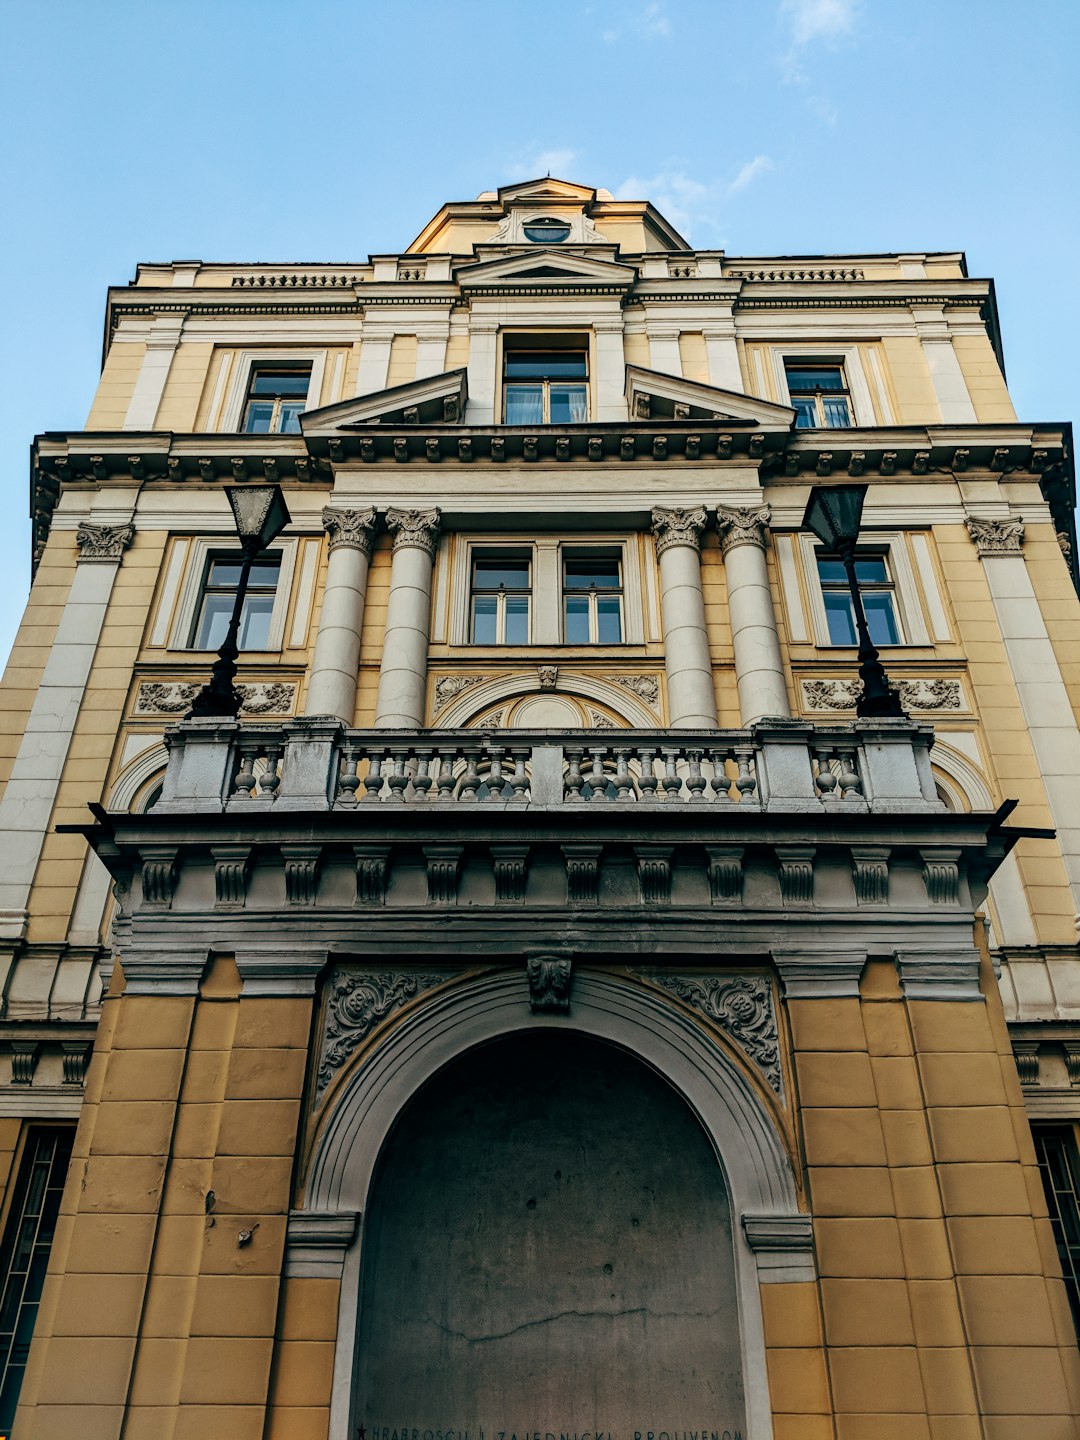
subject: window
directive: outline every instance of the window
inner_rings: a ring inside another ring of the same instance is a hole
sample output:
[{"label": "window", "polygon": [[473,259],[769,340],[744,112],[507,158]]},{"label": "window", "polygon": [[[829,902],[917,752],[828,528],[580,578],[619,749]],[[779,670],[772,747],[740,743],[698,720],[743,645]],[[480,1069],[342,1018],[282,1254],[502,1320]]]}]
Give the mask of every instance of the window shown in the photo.
[{"label": "window", "polygon": [[[871,640],[876,647],[902,644],[896,605],[895,585],[890,575],[886,554],[859,550],[855,557],[855,567]],[[851,594],[843,562],[837,557],[818,553],[816,559],[829,633],[829,643],[836,645],[854,645],[858,644]]]},{"label": "window", "polygon": [[570,224],[555,217],[540,217],[526,222],[523,227],[523,232],[528,241],[543,243],[562,243],[569,237],[571,230]]},{"label": "window", "polygon": [[1060,1260],[1066,1289],[1076,1325],[1080,1330],[1080,1161],[1073,1131],[1070,1127],[1051,1127],[1035,1126],[1032,1131],[1052,1229]]},{"label": "window", "polygon": [[[209,556],[203,591],[190,643],[194,649],[217,650],[224,641],[232,613],[242,565],[242,557],[235,553]],[[270,629],[281,566],[281,552],[266,552],[254,559],[242,609],[237,643],[240,651],[270,649]]]},{"label": "window", "polygon": [[851,424],[851,405],[843,367],[836,364],[796,363],[785,360],[785,371],[791,403],[796,412],[796,428],[848,428]]},{"label": "window", "polygon": [[277,434],[300,433],[299,417],[306,405],[311,378],[311,365],[268,364],[252,366],[244,403],[241,430],[248,434]]},{"label": "window", "polygon": [[583,337],[562,337],[549,336],[506,336],[504,343],[504,420],[506,424],[529,425],[581,423],[588,418],[588,372],[587,347]]},{"label": "window", "polygon": [[623,640],[621,563],[618,556],[569,551],[563,554],[564,641],[568,644],[617,644]]},{"label": "window", "polygon": [[479,551],[474,553],[472,565],[470,639],[473,644],[489,644],[525,645],[529,643],[530,575],[530,561],[527,555]]},{"label": "window", "polygon": [[8,1435],[13,1422],[36,1319],[73,1141],[71,1130],[30,1129],[0,1253],[0,1275],[3,1287],[0,1299],[0,1435]]}]

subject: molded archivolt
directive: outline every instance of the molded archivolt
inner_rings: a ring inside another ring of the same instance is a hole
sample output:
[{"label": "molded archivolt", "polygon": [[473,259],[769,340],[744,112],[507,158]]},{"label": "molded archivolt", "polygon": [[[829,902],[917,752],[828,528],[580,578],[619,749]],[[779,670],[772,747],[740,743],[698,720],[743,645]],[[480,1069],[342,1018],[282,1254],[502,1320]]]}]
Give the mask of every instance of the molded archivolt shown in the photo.
[{"label": "molded archivolt", "polygon": [[[588,701],[599,702],[625,727],[654,729],[662,723],[660,716],[624,686],[576,671],[560,673],[560,682],[552,689],[543,689],[538,685],[535,673],[501,676],[475,684],[437,713],[435,720],[439,727],[454,728],[474,725],[498,702],[531,696],[564,700],[588,713]],[[553,725],[541,724],[524,719],[519,723],[525,728],[559,728],[559,721]],[[589,726],[589,721],[581,720],[582,726]]]},{"label": "molded archivolt", "polygon": [[158,741],[147,749],[141,752],[124,767],[114,782],[108,795],[107,808],[118,811],[130,811],[152,780],[163,778],[168,759],[168,751],[162,742]]},{"label": "molded archivolt", "polygon": [[945,794],[946,802],[955,811],[995,810],[996,804],[986,779],[970,760],[939,737],[935,737],[932,753],[932,767],[936,773],[935,778]]},{"label": "molded archivolt", "polygon": [[[695,1113],[716,1154],[731,1205],[748,1429],[753,1436],[769,1437],[771,1421],[760,1307],[758,1262],[747,1241],[742,1222],[759,1216],[775,1222],[801,1221],[794,1170],[773,1106],[721,1039],[651,987],[593,971],[575,975],[569,1016],[532,1013],[522,972],[499,971],[440,989],[409,1013],[340,1080],[315,1143],[300,1214],[333,1222],[338,1217],[365,1213],[373,1175],[384,1144],[404,1106],[448,1064],[474,1047],[518,1032],[547,1028],[593,1037],[627,1051],[667,1081]],[[353,1244],[344,1257],[330,1436],[345,1436],[353,1399],[351,1395],[362,1242]],[[812,1278],[809,1252],[790,1257],[798,1271],[786,1278]]]}]

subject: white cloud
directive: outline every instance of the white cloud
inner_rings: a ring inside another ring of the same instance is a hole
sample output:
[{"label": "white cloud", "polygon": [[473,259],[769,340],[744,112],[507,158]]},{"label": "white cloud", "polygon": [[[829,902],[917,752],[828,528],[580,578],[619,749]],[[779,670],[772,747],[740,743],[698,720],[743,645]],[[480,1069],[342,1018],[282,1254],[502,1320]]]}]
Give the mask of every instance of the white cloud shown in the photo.
[{"label": "white cloud", "polygon": [[734,194],[745,188],[755,180],[759,175],[775,169],[774,162],[767,155],[759,155],[743,165],[734,179],[728,186],[728,194]]},{"label": "white cloud", "polygon": [[851,33],[857,16],[860,0],[782,0],[781,13],[789,22],[793,45],[803,45],[819,39],[832,40]]},{"label": "white cloud", "polygon": [[503,174],[515,181],[542,177],[549,174],[559,179],[569,179],[579,159],[579,152],[570,148],[533,149],[528,148],[509,155],[503,163]]},{"label": "white cloud", "polygon": [[646,41],[670,38],[673,32],[671,21],[661,0],[650,0],[647,4],[626,16],[626,26],[615,26],[602,31],[602,39],[605,44],[614,44],[626,33]]},{"label": "white cloud", "polygon": [[747,188],[760,176],[776,169],[774,161],[767,155],[758,155],[741,166],[731,180],[714,180],[707,183],[697,180],[678,169],[673,169],[648,178],[632,175],[619,186],[614,195],[620,199],[648,199],[681,232],[688,237],[698,227],[717,229],[721,223],[726,202]]}]

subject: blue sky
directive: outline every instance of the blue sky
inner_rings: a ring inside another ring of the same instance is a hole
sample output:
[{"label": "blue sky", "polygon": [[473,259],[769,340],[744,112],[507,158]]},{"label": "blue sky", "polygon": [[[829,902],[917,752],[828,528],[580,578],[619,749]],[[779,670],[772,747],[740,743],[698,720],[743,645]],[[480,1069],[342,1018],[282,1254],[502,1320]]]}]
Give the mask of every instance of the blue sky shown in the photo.
[{"label": "blue sky", "polygon": [[106,286],[128,281],[138,260],[355,260],[404,247],[442,202],[545,172],[655,202],[694,244],[746,255],[964,248],[973,275],[996,277],[1009,380],[1021,419],[1069,420],[1076,409],[1077,259],[1078,91],[1074,75],[1080,11],[1075,0],[732,0],[410,0],[407,4],[306,0],[0,0],[5,40],[0,67],[8,221],[1,230],[6,324],[0,410],[0,657],[6,656],[28,590],[27,453],[35,432],[81,428],[97,381]]}]

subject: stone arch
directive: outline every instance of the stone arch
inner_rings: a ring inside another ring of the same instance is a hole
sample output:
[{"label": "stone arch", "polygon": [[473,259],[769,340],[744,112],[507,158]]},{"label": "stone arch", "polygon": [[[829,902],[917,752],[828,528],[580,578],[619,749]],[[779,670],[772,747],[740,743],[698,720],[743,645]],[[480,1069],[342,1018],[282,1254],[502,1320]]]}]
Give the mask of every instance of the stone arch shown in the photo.
[{"label": "stone arch", "polygon": [[439,712],[435,719],[439,727],[451,728],[467,726],[498,702],[517,699],[533,694],[570,697],[587,701],[591,699],[605,706],[632,728],[655,729],[662,723],[659,713],[626,686],[577,671],[563,671],[560,666],[559,682],[552,688],[541,688],[535,673],[500,676],[471,685]]},{"label": "stone arch", "polygon": [[[602,1040],[632,1055],[667,1082],[695,1114],[714,1151],[730,1199],[748,1431],[764,1440],[772,1433],[758,1285],[762,1281],[813,1279],[809,1217],[800,1213],[794,1169],[777,1118],[764,1094],[720,1038],[699,1024],[689,1011],[652,987],[597,972],[583,972],[575,976],[570,1015],[532,1014],[522,972],[500,970],[437,990],[408,1012],[378,1046],[370,1049],[340,1081],[318,1133],[308,1169],[303,1208],[294,1221],[298,1253],[321,1225],[338,1237],[351,1231],[346,1219],[366,1212],[372,1179],[385,1142],[405,1106],[445,1065],[481,1044],[523,1031],[552,1027]],[[362,1246],[362,1238],[344,1251],[330,1440],[345,1440],[351,1409]],[[290,1262],[290,1273],[328,1273],[299,1269]]]},{"label": "stone arch", "polygon": [[990,787],[981,771],[960,751],[936,736],[931,756],[936,781],[947,797],[947,801],[954,810],[994,810],[996,806]]},{"label": "stone arch", "polygon": [[161,739],[155,738],[155,742],[137,755],[123,768],[110,789],[106,806],[112,810],[129,811],[136,799],[152,780],[164,774],[168,759],[168,752]]}]

